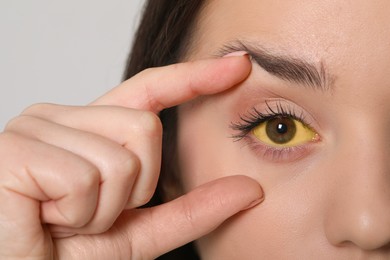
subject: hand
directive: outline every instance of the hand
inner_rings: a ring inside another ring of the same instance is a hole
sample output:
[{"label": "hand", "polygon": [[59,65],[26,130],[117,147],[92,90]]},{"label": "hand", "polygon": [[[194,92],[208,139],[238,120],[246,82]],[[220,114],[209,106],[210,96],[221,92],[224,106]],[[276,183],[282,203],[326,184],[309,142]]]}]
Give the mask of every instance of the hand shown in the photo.
[{"label": "hand", "polygon": [[148,201],[154,192],[159,174],[161,155],[162,126],[157,115],[162,109],[182,103],[199,95],[208,95],[224,91],[245,79],[250,71],[250,63],[246,57],[230,57],[228,58],[192,62],[145,70],[122,84],[86,107],[73,107],[44,104],[31,106],[20,116],[11,121],[0,136],[0,252],[0,258],[15,259],[26,257],[30,259],[151,259],[197,238],[213,230],[227,218],[259,201],[262,195],[260,185],[246,177],[238,176],[221,179],[205,185],[174,201],[150,209],[134,209]]}]

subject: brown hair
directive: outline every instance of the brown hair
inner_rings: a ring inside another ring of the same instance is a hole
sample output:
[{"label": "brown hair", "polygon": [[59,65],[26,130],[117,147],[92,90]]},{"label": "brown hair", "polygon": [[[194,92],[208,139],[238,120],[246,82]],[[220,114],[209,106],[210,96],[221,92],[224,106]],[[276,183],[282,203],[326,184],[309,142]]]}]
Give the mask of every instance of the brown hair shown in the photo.
[{"label": "brown hair", "polygon": [[[125,73],[123,78],[128,79],[146,68],[162,66],[178,62],[185,52],[191,35],[191,29],[204,1],[200,0],[148,0],[145,4],[143,14],[132,48]],[[171,185],[177,186],[180,181],[179,176],[175,174],[176,150],[176,107],[164,110],[159,114],[163,125],[163,158],[160,178],[157,189],[152,199],[147,206],[160,205],[163,201],[164,194]],[[184,259],[188,260],[195,259],[199,259],[191,243],[158,258],[164,260]]]}]

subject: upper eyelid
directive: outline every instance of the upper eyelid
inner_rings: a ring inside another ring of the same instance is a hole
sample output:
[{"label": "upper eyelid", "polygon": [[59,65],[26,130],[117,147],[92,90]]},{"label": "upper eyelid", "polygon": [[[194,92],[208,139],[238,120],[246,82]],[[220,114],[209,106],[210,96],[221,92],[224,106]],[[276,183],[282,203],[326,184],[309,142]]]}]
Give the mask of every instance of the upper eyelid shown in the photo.
[{"label": "upper eyelid", "polygon": [[298,119],[302,119],[306,124],[310,126],[317,132],[321,130],[321,125],[319,121],[317,119],[310,111],[310,110],[300,105],[289,99],[283,98],[284,97],[280,97],[278,98],[273,98],[272,100],[268,99],[264,102],[277,102],[284,103],[293,110],[295,114],[299,114]]},{"label": "upper eyelid", "polygon": [[[239,131],[240,133],[231,135],[237,141],[242,139],[249,134],[252,129],[258,125],[272,118],[272,116],[280,115],[291,116],[295,119],[298,120],[310,128],[318,134],[317,127],[313,126],[313,125],[316,120],[312,119],[309,120],[306,114],[309,114],[311,118],[312,116],[307,112],[302,108],[300,108],[300,112],[296,111],[299,109],[293,107],[292,104],[288,104],[286,100],[276,100],[265,100],[266,107],[265,112],[261,112],[258,108],[254,107],[249,111],[244,114],[239,116],[241,122],[231,122],[230,128],[235,131]],[[276,102],[276,108],[272,108],[270,104]],[[255,119],[263,119],[259,120],[255,125]]]}]

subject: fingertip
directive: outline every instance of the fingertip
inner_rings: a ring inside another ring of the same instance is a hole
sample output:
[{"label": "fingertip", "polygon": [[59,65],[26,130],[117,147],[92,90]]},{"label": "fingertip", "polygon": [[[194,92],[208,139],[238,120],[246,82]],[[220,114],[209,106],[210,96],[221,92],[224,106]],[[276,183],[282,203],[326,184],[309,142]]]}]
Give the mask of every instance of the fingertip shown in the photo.
[{"label": "fingertip", "polygon": [[228,184],[232,187],[226,187],[229,189],[233,190],[237,190],[237,194],[241,194],[241,196],[245,196],[245,199],[250,203],[244,208],[250,208],[260,203],[264,200],[264,192],[259,182],[254,179],[244,175],[237,175],[233,176],[226,177],[225,181],[231,182]]},{"label": "fingertip", "polygon": [[262,188],[256,180],[244,175],[235,175],[233,176],[229,176],[217,179],[198,187],[190,193],[192,197],[195,197],[196,202],[202,202],[207,204],[214,199],[217,203],[213,205],[218,205],[231,215],[236,213],[256,206],[264,200],[264,193]]},{"label": "fingertip", "polygon": [[218,60],[222,63],[222,66],[218,68],[218,72],[215,74],[220,85],[222,89],[227,87],[228,88],[235,86],[247,79],[250,74],[252,69],[252,65],[250,57],[247,53],[243,52],[243,55],[239,56],[231,54],[231,56],[225,56]]},{"label": "fingertip", "polygon": [[249,54],[245,51],[240,51],[236,52],[230,53],[222,57],[223,60],[230,60],[233,64],[231,65],[236,66],[238,67],[236,68],[242,69],[242,72],[247,76],[251,70],[252,66],[251,58]]},{"label": "fingertip", "polygon": [[222,57],[240,57],[248,55],[248,52],[244,51],[235,51],[237,52],[232,52],[225,55]]},{"label": "fingertip", "polygon": [[262,203],[264,200],[265,199],[264,194],[262,196],[258,198],[253,201],[246,207],[242,209],[242,211],[250,209]]}]

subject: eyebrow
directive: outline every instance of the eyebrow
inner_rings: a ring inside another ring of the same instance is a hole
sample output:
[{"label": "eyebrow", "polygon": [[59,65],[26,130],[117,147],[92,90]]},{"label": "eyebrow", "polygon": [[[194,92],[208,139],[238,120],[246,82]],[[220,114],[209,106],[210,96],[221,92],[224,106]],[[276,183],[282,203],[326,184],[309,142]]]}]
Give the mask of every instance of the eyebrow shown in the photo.
[{"label": "eyebrow", "polygon": [[325,91],[329,90],[333,82],[332,77],[327,73],[325,65],[322,61],[317,65],[296,57],[289,55],[278,54],[265,48],[258,44],[236,40],[236,41],[225,44],[218,52],[218,56],[223,56],[229,53],[237,51],[246,51],[250,55],[252,60],[269,73],[285,81],[293,82],[302,85],[307,86],[315,90]]}]

